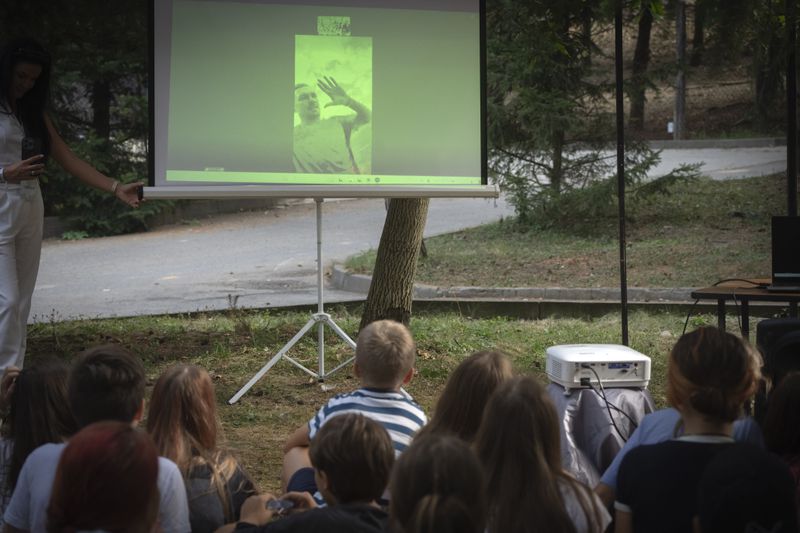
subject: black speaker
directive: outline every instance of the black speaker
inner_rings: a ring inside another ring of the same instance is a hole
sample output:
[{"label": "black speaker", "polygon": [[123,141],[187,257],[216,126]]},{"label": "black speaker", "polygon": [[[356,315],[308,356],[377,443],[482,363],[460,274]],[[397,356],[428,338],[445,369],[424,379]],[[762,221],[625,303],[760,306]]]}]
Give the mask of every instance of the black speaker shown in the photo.
[{"label": "black speaker", "polygon": [[[764,359],[763,375],[771,382],[773,389],[785,375],[793,371],[800,371],[800,318],[780,318],[763,320],[757,324],[756,343]],[[759,388],[755,398],[754,415],[759,424],[763,421],[768,401],[768,392],[766,387],[763,383]]]}]

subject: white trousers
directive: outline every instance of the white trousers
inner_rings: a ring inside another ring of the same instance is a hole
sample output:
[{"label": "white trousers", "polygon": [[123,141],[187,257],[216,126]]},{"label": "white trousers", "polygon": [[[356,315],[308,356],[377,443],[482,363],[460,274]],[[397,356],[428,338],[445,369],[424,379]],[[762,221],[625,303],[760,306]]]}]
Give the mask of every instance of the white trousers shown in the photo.
[{"label": "white trousers", "polygon": [[0,371],[11,364],[22,368],[26,347],[27,322],[40,261],[43,223],[43,203],[38,183],[32,180],[21,184],[0,184]]}]

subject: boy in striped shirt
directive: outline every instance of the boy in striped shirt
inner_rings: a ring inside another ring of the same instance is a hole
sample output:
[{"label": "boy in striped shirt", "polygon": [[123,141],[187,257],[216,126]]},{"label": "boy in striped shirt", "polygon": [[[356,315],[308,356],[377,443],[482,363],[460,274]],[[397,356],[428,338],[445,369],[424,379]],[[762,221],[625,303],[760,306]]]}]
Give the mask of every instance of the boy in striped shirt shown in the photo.
[{"label": "boy in striped shirt", "polygon": [[305,491],[314,493],[316,489],[307,447],[318,431],[330,418],[342,414],[356,412],[375,420],[385,428],[391,437],[396,457],[410,444],[414,435],[428,420],[421,408],[403,388],[413,378],[416,353],[416,346],[409,330],[398,322],[383,320],[371,323],[360,332],[357,341],[354,368],[355,375],[360,379],[361,387],[353,392],[338,395],[330,399],[309,422],[296,430],[285,444],[282,477],[283,488],[287,491]]}]

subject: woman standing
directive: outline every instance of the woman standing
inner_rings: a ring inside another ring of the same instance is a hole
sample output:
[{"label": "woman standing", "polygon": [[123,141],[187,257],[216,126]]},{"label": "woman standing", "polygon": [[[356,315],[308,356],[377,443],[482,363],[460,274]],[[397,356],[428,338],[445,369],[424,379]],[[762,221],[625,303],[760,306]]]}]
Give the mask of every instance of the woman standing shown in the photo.
[{"label": "woman standing", "polygon": [[[26,327],[40,259],[43,221],[43,205],[38,179],[44,171],[46,157],[51,156],[66,171],[90,186],[107,191],[134,208],[139,203],[137,190],[141,183],[122,184],[98,171],[73,153],[58,134],[46,112],[49,89],[51,62],[49,54],[36,42],[28,39],[17,39],[9,42],[0,53],[0,369],[10,366],[22,367],[26,345]],[[23,159],[23,138],[27,149]]]}]

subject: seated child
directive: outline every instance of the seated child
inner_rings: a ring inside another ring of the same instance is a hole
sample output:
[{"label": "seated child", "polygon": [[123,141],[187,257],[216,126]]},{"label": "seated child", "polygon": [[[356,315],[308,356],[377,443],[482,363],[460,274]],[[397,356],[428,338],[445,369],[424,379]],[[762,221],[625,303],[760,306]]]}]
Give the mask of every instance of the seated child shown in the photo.
[{"label": "seated child", "polygon": [[393,321],[384,320],[370,323],[358,335],[355,357],[354,371],[362,387],[352,392],[338,395],[328,401],[309,422],[296,430],[290,437],[284,447],[284,458],[282,480],[285,491],[305,491],[313,494],[316,490],[308,452],[310,444],[319,430],[332,418],[351,412],[360,413],[380,423],[389,433],[397,456],[410,444],[416,432],[426,423],[427,419],[422,409],[402,387],[410,382],[413,377],[416,347],[410,332],[404,325]]},{"label": "seated child", "polygon": [[791,372],[784,377],[770,395],[763,426],[767,450],[777,455],[788,465],[795,483],[795,497],[799,508],[800,506],[800,425],[789,421],[796,421],[800,415],[800,372]]},{"label": "seated child", "polygon": [[[95,422],[113,420],[136,426],[143,416],[146,376],[141,361],[121,346],[109,344],[88,349],[76,358],[70,369],[67,388],[69,406],[77,423],[81,428]],[[25,531],[40,532],[46,530],[47,511],[58,464],[67,444],[61,443],[43,444],[31,453],[24,463],[11,499],[4,515],[6,531]],[[158,457],[159,528],[164,533],[185,533],[190,530],[185,486],[177,466],[170,460]]]},{"label": "seated child", "polygon": [[522,533],[542,531],[554,532],[603,533],[611,521],[611,517],[596,495],[588,488],[563,469],[561,454],[560,420],[552,401],[543,385],[531,376],[511,378],[497,388],[485,409],[483,420],[475,440],[475,449],[485,472],[489,515],[487,530],[494,533],[514,531]]},{"label": "seated child", "polygon": [[796,508],[794,497],[794,482],[787,466],[779,458],[760,449],[743,443],[737,443],[717,454],[706,467],[698,484],[697,499],[697,510],[693,524],[695,532],[710,533],[734,533],[757,532],[789,533],[798,531]]},{"label": "seated child", "polygon": [[[626,454],[638,446],[661,443],[680,436],[684,430],[680,413],[675,408],[669,407],[655,411],[645,416],[637,428],[603,474],[599,483],[594,489],[606,506],[610,506],[613,502],[616,494],[619,467]],[[746,442],[759,448],[764,448],[764,437],[760,428],[752,417],[747,416],[735,420],[733,427],[733,438],[738,442]]]},{"label": "seated child", "polygon": [[744,404],[754,393],[760,376],[758,356],[752,348],[740,338],[713,327],[702,327],[681,337],[671,351],[668,363],[667,399],[681,414],[684,430],[679,437],[657,444],[636,447],[625,456],[619,468],[617,493],[615,503],[616,516],[615,529],[617,533],[690,531],[697,510],[696,497],[698,482],[704,469],[716,455],[733,444],[733,422],[741,416]]},{"label": "seated child", "polygon": [[[0,440],[0,512],[4,513],[15,487],[24,462],[33,450],[46,443],[61,443],[77,431],[77,425],[67,402],[67,377],[69,368],[65,362],[51,357],[41,357],[30,360],[23,371],[7,366],[0,384],[0,397],[8,402],[9,411],[2,425]],[[0,516],[0,526],[4,523]]]},{"label": "seated child", "polygon": [[145,432],[135,429],[127,422],[105,421],[88,425],[71,438],[60,457],[53,484],[52,494],[47,511],[47,532],[102,531],[141,533],[153,531],[159,512],[158,469],[158,453],[153,442]]},{"label": "seated child", "polygon": [[240,507],[247,498],[257,492],[253,482],[233,455],[218,446],[223,436],[218,418],[214,387],[208,372],[196,365],[176,365],[166,370],[158,379],[153,389],[147,421],[147,429],[154,441],[160,454],[176,463],[182,474],[186,485],[191,529],[193,533],[210,533],[223,524],[238,520]]},{"label": "seated child", "polygon": [[468,443],[472,443],[481,423],[485,407],[490,397],[497,387],[512,377],[513,373],[511,362],[504,353],[497,351],[478,351],[463,360],[450,375],[439,398],[429,423],[423,428],[418,436],[431,433],[451,433]]},{"label": "seated child", "polygon": [[281,497],[282,502],[290,501],[292,506],[288,516],[270,522],[275,512],[268,507],[274,496],[267,494],[251,497],[242,505],[240,520],[218,531],[256,532],[266,533],[323,531],[328,532],[377,533],[385,530],[388,515],[376,503],[388,483],[394,461],[394,448],[387,432],[380,424],[360,414],[348,413],[333,418],[322,427],[311,442],[309,452],[318,486],[328,505],[320,508],[308,492],[290,492]]},{"label": "seated child", "polygon": [[457,437],[439,432],[434,432],[419,436],[398,460],[392,474],[391,485],[392,500],[390,504],[390,531],[397,533],[485,533],[487,521],[487,500],[485,495],[483,469],[476,455],[467,443]]}]

